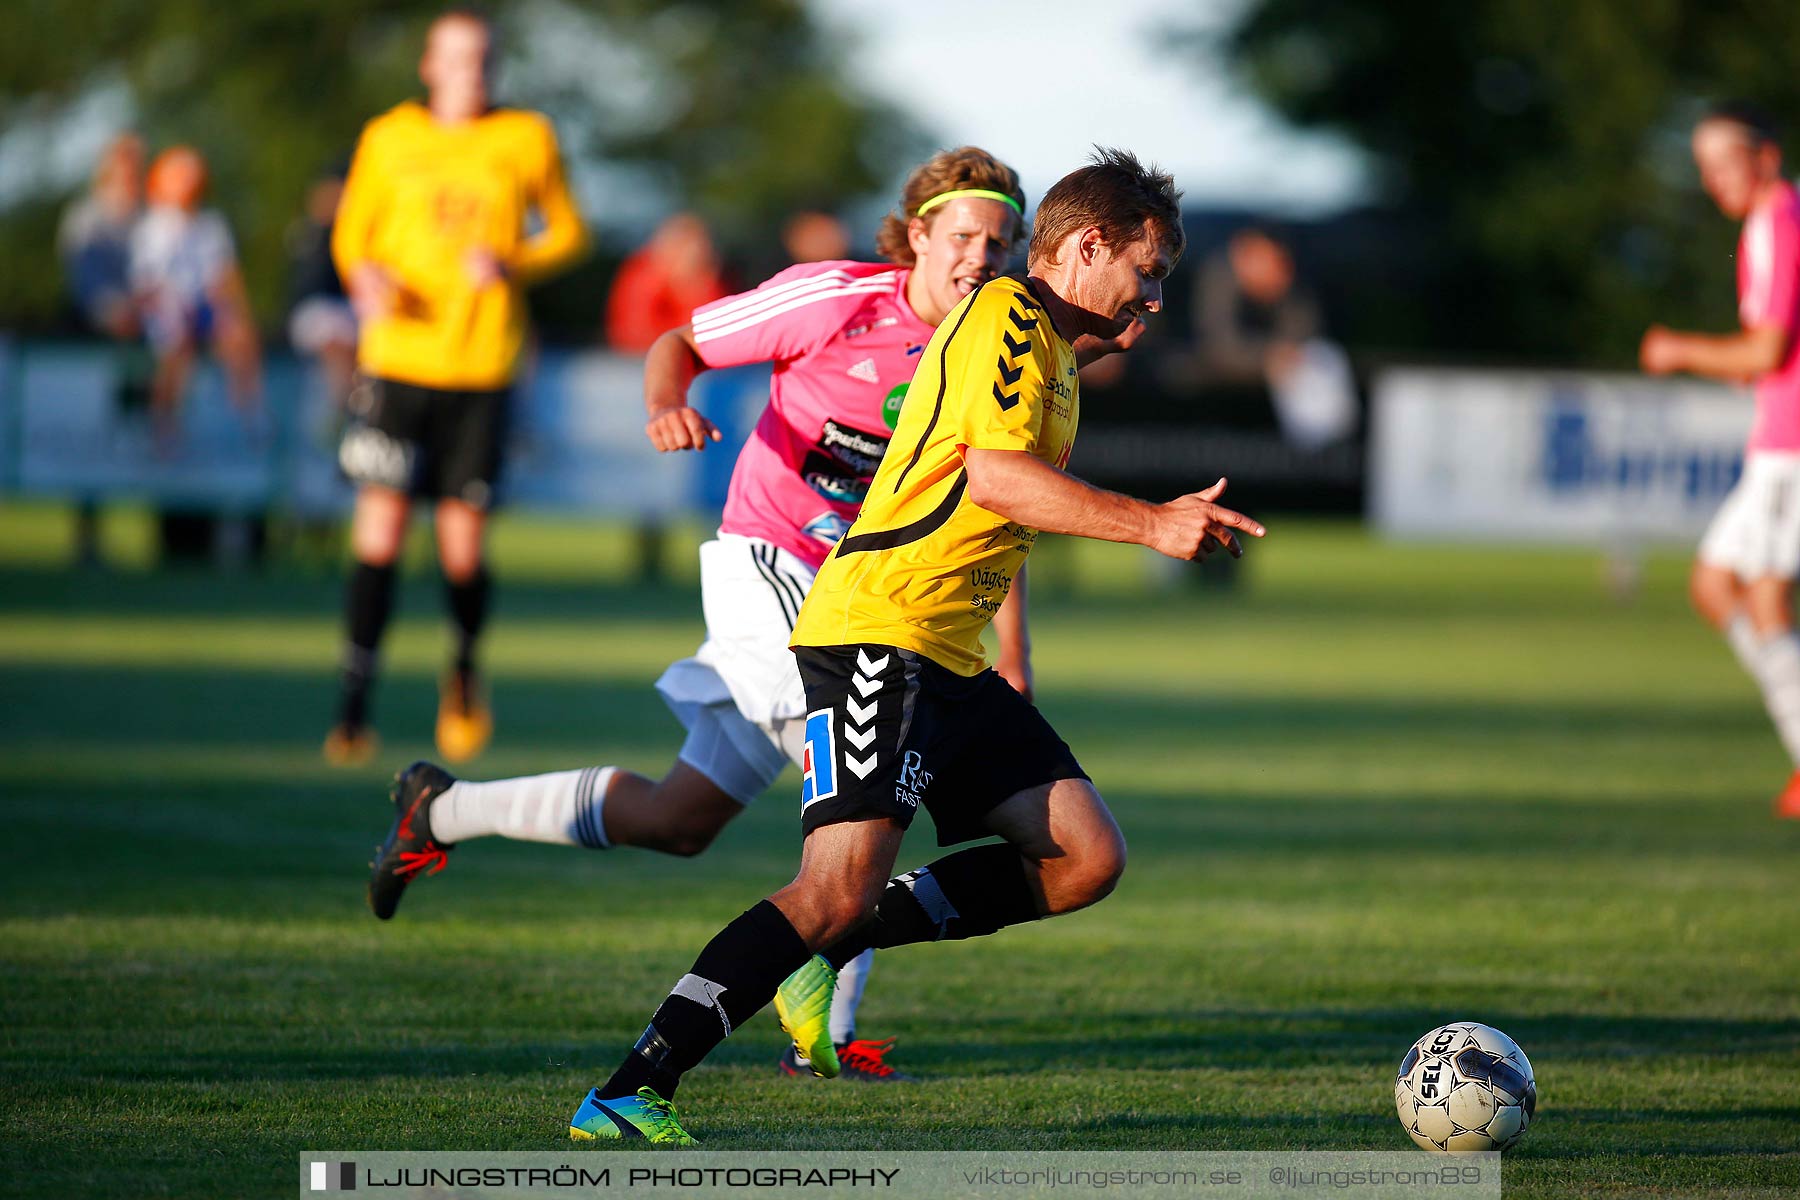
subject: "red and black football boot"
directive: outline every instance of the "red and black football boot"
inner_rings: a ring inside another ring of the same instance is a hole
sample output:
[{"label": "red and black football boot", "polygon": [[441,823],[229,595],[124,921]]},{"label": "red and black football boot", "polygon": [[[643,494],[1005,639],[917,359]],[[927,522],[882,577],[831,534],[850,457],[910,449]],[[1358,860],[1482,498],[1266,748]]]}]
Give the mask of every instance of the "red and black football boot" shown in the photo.
[{"label": "red and black football boot", "polygon": [[433,764],[420,760],[396,774],[390,795],[395,807],[395,820],[385,840],[376,849],[367,891],[368,904],[377,919],[391,919],[408,884],[425,874],[434,874],[443,869],[453,845],[438,842],[432,835],[428,814],[431,803],[457,781],[454,776]]},{"label": "red and black football boot", "polygon": [[[859,1039],[836,1045],[840,1068],[838,1078],[863,1082],[882,1083],[914,1082],[914,1077],[897,1070],[885,1062],[885,1055],[895,1045],[895,1039],[876,1040]],[[802,1060],[790,1043],[778,1061],[778,1071],[789,1077],[803,1079],[817,1078],[809,1064]]]},{"label": "red and black football boot", "polygon": [[890,1038],[885,1040],[862,1039],[853,1040],[836,1047],[840,1065],[839,1078],[861,1082],[880,1083],[913,1082],[913,1077],[897,1070],[885,1062],[885,1055],[895,1046],[895,1039]]}]

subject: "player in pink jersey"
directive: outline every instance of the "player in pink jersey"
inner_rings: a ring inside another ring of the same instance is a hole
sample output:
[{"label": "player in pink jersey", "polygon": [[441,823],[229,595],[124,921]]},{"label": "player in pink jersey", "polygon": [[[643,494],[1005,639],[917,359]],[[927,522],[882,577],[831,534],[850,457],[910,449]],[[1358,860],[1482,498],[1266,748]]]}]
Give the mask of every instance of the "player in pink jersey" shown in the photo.
[{"label": "player in pink jersey", "polygon": [[[789,642],[794,619],[816,571],[858,511],[921,353],[937,324],[969,291],[1000,274],[1024,232],[1024,197],[1015,172],[982,150],[967,147],[940,153],[913,171],[904,188],[899,214],[886,217],[877,244],[889,263],[829,262],[793,266],[751,291],[698,308],[691,324],[666,334],[652,346],[645,363],[646,434],[661,451],[703,450],[720,432],[687,401],[688,386],[703,369],[772,362],[770,403],[737,460],[718,537],[700,547],[706,640],[694,656],[671,665],[656,687],[689,733],[676,762],[660,781],[609,765],[485,783],[456,780],[432,764],[416,764],[396,777],[396,821],[373,866],[368,898],[378,917],[391,916],[408,882],[440,869],[451,846],[467,838],[492,835],[597,848],[632,845],[688,857],[704,850],[720,830],[804,754],[805,697]],[[875,1081],[898,1078],[882,1058],[888,1044],[854,1039],[854,1017],[869,967],[867,956],[842,973],[830,1018],[843,1076]],[[1002,645],[997,668],[1018,690],[1030,694],[1030,666],[1021,577],[995,621]],[[1135,325],[1117,339],[1083,346],[1083,361],[1129,346],[1143,326]],[[789,1049],[781,1063],[790,1075],[806,1067]]]},{"label": "player in pink jersey", "polygon": [[1800,293],[1800,197],[1781,173],[1781,154],[1774,127],[1764,113],[1744,104],[1715,107],[1694,129],[1693,148],[1704,188],[1725,215],[1744,221],[1737,255],[1740,332],[1724,335],[1678,333],[1656,325],[1645,334],[1639,354],[1643,368],[1652,373],[1688,372],[1730,382],[1754,384],[1756,411],[1742,475],[1711,524],[1699,548],[1691,579],[1691,599],[1700,613],[1724,634],[1741,663],[1757,682],[1795,770],[1774,806],[1778,816],[1800,819],[1800,642],[1793,623],[1793,582],[1800,571]]}]

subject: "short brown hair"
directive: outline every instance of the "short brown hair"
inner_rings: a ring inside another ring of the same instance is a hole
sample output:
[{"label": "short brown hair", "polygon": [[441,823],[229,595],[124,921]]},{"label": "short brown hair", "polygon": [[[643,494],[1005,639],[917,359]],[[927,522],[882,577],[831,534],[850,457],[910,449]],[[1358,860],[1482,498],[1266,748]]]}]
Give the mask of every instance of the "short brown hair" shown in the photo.
[{"label": "short brown hair", "polygon": [[1045,195],[1036,213],[1028,261],[1055,263],[1057,250],[1068,234],[1091,226],[1099,229],[1107,245],[1117,252],[1142,239],[1146,222],[1153,222],[1173,261],[1179,258],[1185,246],[1179,203],[1182,193],[1175,188],[1172,176],[1152,165],[1146,168],[1130,151],[1096,146],[1090,164],[1062,177]]},{"label": "short brown hair", "polygon": [[[939,152],[911,172],[903,186],[899,210],[885,216],[875,238],[880,256],[900,265],[911,265],[916,259],[907,237],[909,223],[922,205],[946,192],[967,189],[991,190],[1010,196],[1018,203],[1020,215],[1015,218],[1014,250],[1023,241],[1025,227],[1022,214],[1026,201],[1017,172],[984,150],[969,145]],[[934,219],[935,211],[922,218],[928,223]]]}]

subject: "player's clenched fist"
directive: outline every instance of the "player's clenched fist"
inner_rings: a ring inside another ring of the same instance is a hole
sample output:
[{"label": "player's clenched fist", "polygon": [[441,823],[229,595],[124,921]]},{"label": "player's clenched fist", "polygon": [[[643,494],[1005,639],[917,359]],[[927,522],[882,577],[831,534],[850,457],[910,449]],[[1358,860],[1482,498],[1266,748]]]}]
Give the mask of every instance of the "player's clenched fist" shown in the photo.
[{"label": "player's clenched fist", "polygon": [[683,406],[661,410],[649,420],[646,426],[646,435],[658,451],[703,450],[708,439],[715,442],[722,440],[722,433],[714,424],[692,407]]},{"label": "player's clenched fist", "polygon": [[1645,332],[1640,345],[1640,366],[1647,373],[1658,375],[1667,374],[1683,369],[1682,338],[1664,326],[1654,324]]},{"label": "player's clenched fist", "polygon": [[1199,492],[1183,496],[1156,507],[1157,527],[1151,548],[1171,557],[1184,560],[1203,559],[1222,546],[1235,557],[1241,557],[1242,548],[1234,531],[1260,538],[1267,532],[1262,525],[1247,516],[1213,503],[1225,490],[1227,481],[1222,477],[1213,485]]}]

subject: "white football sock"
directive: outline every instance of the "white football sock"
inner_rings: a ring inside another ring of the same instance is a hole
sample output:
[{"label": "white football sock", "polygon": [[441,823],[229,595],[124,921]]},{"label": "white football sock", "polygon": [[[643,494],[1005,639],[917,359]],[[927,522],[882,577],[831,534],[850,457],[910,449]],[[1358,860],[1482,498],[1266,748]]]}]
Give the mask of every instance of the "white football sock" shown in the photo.
[{"label": "white football sock", "polygon": [[843,1045],[854,1038],[856,1012],[860,1005],[874,953],[871,949],[864,951],[849,962],[839,971],[829,1019],[830,1035],[834,1045]]},{"label": "white football sock", "polygon": [[601,817],[604,799],[616,767],[604,766],[489,782],[458,781],[431,804],[429,819],[433,835],[441,842],[456,843],[470,838],[497,835],[513,839],[605,849],[610,847]]},{"label": "white football sock", "polygon": [[1760,683],[1762,638],[1747,615],[1740,611],[1731,617],[1723,631],[1726,640],[1743,669]]},{"label": "white football sock", "polygon": [[1781,741],[1795,765],[1800,768],[1800,638],[1790,629],[1764,639],[1759,650],[1760,669],[1759,677],[1766,705]]}]

